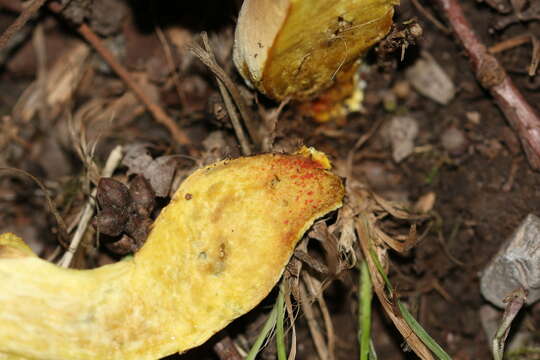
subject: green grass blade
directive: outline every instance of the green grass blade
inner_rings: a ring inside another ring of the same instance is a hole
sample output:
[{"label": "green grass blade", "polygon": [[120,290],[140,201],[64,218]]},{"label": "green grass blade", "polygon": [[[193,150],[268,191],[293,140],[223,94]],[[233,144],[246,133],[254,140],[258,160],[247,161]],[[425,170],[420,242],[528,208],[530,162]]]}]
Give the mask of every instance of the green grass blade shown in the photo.
[{"label": "green grass blade", "polygon": [[[442,348],[425,330],[416,320],[401,301],[397,300],[397,304],[399,308],[402,317],[417,336],[434,354],[438,359],[445,360],[451,360],[451,358]],[[379,261],[378,257],[374,251],[370,248],[370,255],[378,271],[383,278],[388,291],[392,294],[392,298],[394,298],[393,288]]]},{"label": "green grass blade", "polygon": [[277,317],[277,313],[278,305],[277,307],[277,300],[268,318],[255,342],[251,348],[245,359],[246,360],[254,360],[259,352],[265,341],[276,324]]},{"label": "green grass blade", "polygon": [[368,268],[367,264],[364,260],[360,267],[359,300],[358,329],[359,327],[358,338],[360,346],[360,360],[368,360],[372,358],[370,355],[371,346],[371,307],[373,295],[373,290]]},{"label": "green grass blade", "polygon": [[434,354],[438,359],[445,360],[451,360],[451,358],[443,349],[425,330],[416,320],[412,315],[407,308],[402,302],[398,300],[398,306],[402,315],[404,319],[414,332],[422,341]]},{"label": "green grass blade", "polygon": [[278,360],[287,360],[286,350],[285,343],[284,322],[285,314],[285,298],[284,293],[285,289],[282,281],[276,303],[277,308],[276,331],[276,338],[277,356]]}]

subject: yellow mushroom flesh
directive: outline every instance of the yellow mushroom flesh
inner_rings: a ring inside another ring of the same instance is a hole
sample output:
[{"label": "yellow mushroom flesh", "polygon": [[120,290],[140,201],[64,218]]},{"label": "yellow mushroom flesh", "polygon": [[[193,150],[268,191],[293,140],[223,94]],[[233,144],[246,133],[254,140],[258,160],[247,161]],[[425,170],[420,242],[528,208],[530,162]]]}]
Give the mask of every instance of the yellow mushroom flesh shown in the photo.
[{"label": "yellow mushroom flesh", "polygon": [[0,235],[0,359],[155,359],[200,345],[234,319],[249,311],[266,296],[278,280],[298,241],[314,220],[339,207],[344,193],[341,180],[327,170],[328,161],[323,154],[312,151],[294,155],[269,154],[223,161],[198,170],[184,181],[170,202],[155,221],[147,242],[138,253],[117,263],[90,270],[77,270],[60,268],[33,255],[19,238],[11,234]]}]

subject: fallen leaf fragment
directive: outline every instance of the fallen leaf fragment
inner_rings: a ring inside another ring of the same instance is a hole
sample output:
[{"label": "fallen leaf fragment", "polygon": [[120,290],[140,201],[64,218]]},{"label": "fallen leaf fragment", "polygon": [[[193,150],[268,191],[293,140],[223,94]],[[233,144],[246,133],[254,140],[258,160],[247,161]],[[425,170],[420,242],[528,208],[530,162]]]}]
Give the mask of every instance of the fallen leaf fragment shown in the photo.
[{"label": "fallen leaf fragment", "polygon": [[344,190],[340,179],[327,170],[328,161],[321,153],[312,150],[296,155],[270,154],[222,161],[198,170],[184,181],[170,202],[157,219],[146,243],[133,257],[114,264],[91,270],[62,269],[37,257],[13,234],[0,234],[0,358],[61,359],[155,359],[187,350],[203,343],[213,334],[258,304],[270,291],[278,280],[298,241],[314,220],[341,206]]}]

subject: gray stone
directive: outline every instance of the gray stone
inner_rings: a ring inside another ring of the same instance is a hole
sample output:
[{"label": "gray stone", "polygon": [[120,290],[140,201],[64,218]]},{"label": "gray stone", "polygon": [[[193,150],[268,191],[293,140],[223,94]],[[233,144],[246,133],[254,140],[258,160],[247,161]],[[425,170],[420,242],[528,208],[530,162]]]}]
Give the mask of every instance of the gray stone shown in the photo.
[{"label": "gray stone", "polygon": [[540,218],[530,213],[512,235],[505,243],[483,272],[481,276],[481,292],[486,299],[495,305],[501,308],[505,307],[503,300],[514,290],[521,287],[528,292],[527,300],[527,304],[535,303],[540,297]]}]

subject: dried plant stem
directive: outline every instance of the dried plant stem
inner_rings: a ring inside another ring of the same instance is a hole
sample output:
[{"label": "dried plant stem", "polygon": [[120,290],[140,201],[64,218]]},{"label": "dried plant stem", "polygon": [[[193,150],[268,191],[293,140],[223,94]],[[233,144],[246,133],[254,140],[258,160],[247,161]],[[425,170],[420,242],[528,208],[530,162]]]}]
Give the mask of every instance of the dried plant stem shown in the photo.
[{"label": "dried plant stem", "polygon": [[493,54],[504,51],[508,50],[526,43],[532,43],[532,54],[530,63],[528,67],[528,75],[532,77],[535,76],[539,65],[540,65],[540,40],[532,33],[524,34],[509,38],[489,48],[489,52]]},{"label": "dried plant stem", "polygon": [[518,134],[530,165],[534,170],[540,170],[540,117],[536,111],[524,98],[495,57],[491,55],[475,34],[465,16],[458,0],[436,0],[446,15],[457,37],[461,42],[469,57],[474,69],[477,78],[483,87],[489,91],[512,127]]},{"label": "dried plant stem", "polygon": [[[356,228],[360,242],[361,248],[368,266],[373,286],[374,291],[378,298],[385,312],[394,324],[396,328],[402,335],[410,347],[421,360],[435,360],[430,351],[419,338],[395,308],[391,300],[387,296],[385,292],[385,285],[384,280],[378,271],[375,263],[371,256],[371,249],[375,247],[373,245],[375,235],[373,232],[373,225],[368,217],[362,214],[356,223]],[[385,254],[386,251],[379,249],[379,252]]]},{"label": "dried plant stem", "polygon": [[296,317],[293,307],[291,299],[291,292],[289,288],[288,291],[285,295],[285,304],[287,315],[290,320],[291,337],[290,344],[290,349],[288,357],[288,360],[292,360],[296,359],[297,348],[297,340],[295,323]]},{"label": "dried plant stem", "polygon": [[212,53],[209,52],[210,47],[207,34],[203,32],[202,35],[203,42],[207,50],[206,51],[196,44],[192,44],[189,49],[202,62],[203,62],[222,83],[229,93],[237,108],[243,120],[250,137],[253,142],[260,148],[262,143],[260,134],[258,133],[254,115],[242,96],[238,88],[232,80],[222,68],[217,63]]},{"label": "dried plant stem", "polygon": [[335,332],[330,313],[327,306],[323,295],[323,291],[321,283],[316,279],[311,276],[307,271],[304,271],[302,275],[303,275],[303,279],[306,284],[308,289],[312,296],[316,298],[318,303],[324,323],[327,336],[327,347],[328,355],[326,359],[331,360],[335,359]]},{"label": "dried plant stem", "polygon": [[[143,103],[154,118],[157,121],[163,125],[169,130],[175,141],[182,145],[187,146],[193,155],[195,151],[190,140],[183,130],[179,128],[175,121],[158,105],[153,102],[144,92],[138,84],[133,79],[125,68],[115,59],[114,55],[110,52],[97,35],[93,32],[89,26],[83,23],[77,29],[83,38],[87,40],[114,71]],[[61,12],[61,5],[52,2],[50,5],[51,10],[57,13]]]},{"label": "dried plant stem", "polygon": [[308,294],[308,292],[303,282],[299,282],[299,288],[301,299],[301,304],[302,310],[306,318],[308,326],[316,348],[318,354],[320,359],[328,359],[329,353],[320,328],[315,317],[315,313],[309,299],[311,298]]},{"label": "dried plant stem", "polygon": [[245,134],[232,99],[223,81],[218,74],[222,72],[225,74],[223,70],[218,66],[207,38],[203,33],[203,40],[206,50],[195,44],[189,50],[206,65],[216,76],[218,85],[223,101],[242,151],[243,155],[251,155],[251,148],[248,140]]},{"label": "dried plant stem", "polygon": [[[58,263],[59,266],[68,268],[80,244],[81,240],[94,213],[96,201],[95,200],[97,192],[97,188],[94,188],[84,209],[76,230],[68,249]],[[102,177],[110,177],[121,161],[123,154],[122,146],[117,146],[110,153],[102,173]]]},{"label": "dried plant stem", "polygon": [[48,0],[34,0],[31,4],[22,11],[18,17],[4,32],[0,37],[0,49],[4,48],[7,44],[13,35],[17,33],[27,22],[44,4]]},{"label": "dried plant stem", "polygon": [[185,97],[181,89],[180,78],[178,72],[177,65],[175,62],[174,57],[169,44],[169,41],[163,32],[160,26],[155,25],[155,31],[158,37],[158,38],[162,45],[166,60],[170,69],[170,72],[172,76],[172,79],[182,106],[185,106]]},{"label": "dried plant stem", "polygon": [[420,0],[411,0],[411,2],[416,9],[430,21],[433,25],[446,34],[450,34],[452,32],[443,24],[424,7],[419,1]]}]

